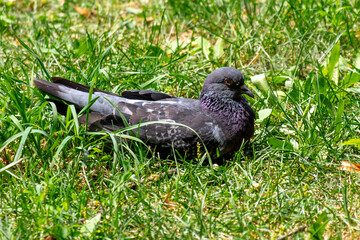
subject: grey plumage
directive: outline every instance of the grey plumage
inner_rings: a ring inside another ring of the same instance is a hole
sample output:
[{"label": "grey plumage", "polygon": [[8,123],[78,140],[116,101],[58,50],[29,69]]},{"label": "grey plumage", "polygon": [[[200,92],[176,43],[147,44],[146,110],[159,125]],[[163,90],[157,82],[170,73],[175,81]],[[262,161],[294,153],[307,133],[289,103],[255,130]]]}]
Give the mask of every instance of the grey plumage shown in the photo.
[{"label": "grey plumage", "polygon": [[[244,84],[244,77],[237,69],[226,67],[214,70],[206,79],[199,100],[176,97],[163,93],[149,90],[140,90],[126,91],[120,96],[93,88],[92,99],[98,98],[90,108],[89,121],[89,127],[93,130],[117,131],[125,126],[118,111],[108,100],[114,103],[130,125],[154,121],[160,121],[170,123],[165,124],[156,123],[143,126],[134,131],[143,141],[152,146],[164,157],[172,153],[173,148],[182,154],[192,157],[196,154],[199,139],[195,133],[188,128],[171,123],[183,124],[195,130],[204,142],[212,157],[220,157],[237,151],[243,143],[248,142],[253,135],[255,114],[242,94],[254,97],[252,93]],[[41,79],[34,79],[35,85],[46,93],[70,104],[74,104],[76,108],[81,109],[88,104],[90,87],[85,86],[65,79],[54,77],[52,83]]]}]

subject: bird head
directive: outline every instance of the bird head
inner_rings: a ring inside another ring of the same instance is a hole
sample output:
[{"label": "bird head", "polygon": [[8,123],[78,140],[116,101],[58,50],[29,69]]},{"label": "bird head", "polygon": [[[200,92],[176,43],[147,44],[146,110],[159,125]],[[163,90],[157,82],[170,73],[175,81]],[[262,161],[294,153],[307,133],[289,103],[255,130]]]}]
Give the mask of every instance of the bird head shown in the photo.
[{"label": "bird head", "polygon": [[203,85],[202,94],[204,94],[212,92],[220,95],[226,98],[230,98],[235,100],[240,98],[241,94],[245,94],[253,98],[254,98],[254,94],[250,91],[244,83],[244,76],[241,72],[234,68],[230,67],[223,67],[215,70],[211,73],[208,76],[205,80]]}]

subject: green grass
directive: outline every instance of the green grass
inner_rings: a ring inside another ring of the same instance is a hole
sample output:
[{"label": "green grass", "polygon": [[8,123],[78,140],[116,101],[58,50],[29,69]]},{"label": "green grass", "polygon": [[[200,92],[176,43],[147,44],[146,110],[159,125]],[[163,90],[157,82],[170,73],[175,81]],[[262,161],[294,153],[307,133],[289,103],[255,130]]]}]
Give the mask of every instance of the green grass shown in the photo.
[{"label": "green grass", "polygon": [[[291,236],[295,239],[349,239],[360,238],[360,188],[359,175],[340,170],[341,161],[360,163],[359,149],[355,146],[339,145],[347,140],[359,138],[360,112],[360,52],[359,1],[220,1],[109,1],[49,1],[0,1],[0,239],[44,239],[51,236],[57,239],[115,239],[130,238],[275,239],[301,226],[307,226]],[[170,161],[147,157],[145,146],[135,141],[129,145],[113,144],[114,134],[101,137],[78,125],[75,112],[69,108],[68,115],[63,118],[33,85],[32,80],[36,77],[47,79],[51,76],[61,76],[77,82],[117,93],[127,89],[152,89],[183,97],[198,98],[203,81],[209,72],[221,66],[235,66],[249,77],[247,83],[256,96],[251,105],[257,113],[256,132],[251,145],[253,154],[240,151],[222,166],[203,164],[199,159]],[[93,13],[85,18],[75,10],[76,4]]]}]

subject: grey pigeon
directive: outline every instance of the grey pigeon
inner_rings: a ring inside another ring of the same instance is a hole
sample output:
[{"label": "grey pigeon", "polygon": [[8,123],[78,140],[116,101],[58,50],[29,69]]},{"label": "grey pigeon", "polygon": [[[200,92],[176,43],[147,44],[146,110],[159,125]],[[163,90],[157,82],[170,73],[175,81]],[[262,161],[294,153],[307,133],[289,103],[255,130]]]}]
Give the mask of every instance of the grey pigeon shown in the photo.
[{"label": "grey pigeon", "polygon": [[[124,91],[121,96],[93,88],[92,99],[98,98],[90,108],[89,121],[89,128],[96,131],[114,131],[124,128],[123,116],[130,125],[136,125],[140,123],[155,121],[167,122],[146,125],[132,131],[140,138],[164,157],[171,155],[174,149],[187,158],[196,156],[198,149],[202,144],[197,134],[200,136],[211,156],[216,159],[235,152],[240,148],[242,144],[247,143],[253,135],[255,114],[242,94],[254,97],[253,93],[245,86],[243,74],[236,69],[229,67],[223,67],[212,72],[205,80],[199,100],[171,96],[164,93],[148,90],[142,90]],[[70,104],[74,104],[77,109],[81,109],[88,104],[90,87],[85,86],[59,77],[53,77],[51,82],[40,79],[34,79],[35,85],[46,93]],[[81,123],[85,123],[85,117],[79,119]],[[187,125],[190,129],[180,125]]]}]

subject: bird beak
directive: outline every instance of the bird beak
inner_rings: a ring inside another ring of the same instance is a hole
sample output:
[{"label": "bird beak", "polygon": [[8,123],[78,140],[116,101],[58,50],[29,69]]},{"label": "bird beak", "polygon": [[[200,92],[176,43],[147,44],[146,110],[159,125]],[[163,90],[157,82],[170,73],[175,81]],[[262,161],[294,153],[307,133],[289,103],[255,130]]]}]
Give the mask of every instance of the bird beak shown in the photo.
[{"label": "bird beak", "polygon": [[254,94],[248,89],[246,85],[243,85],[239,88],[241,89],[241,93],[244,94],[245,94],[251,97],[252,98],[254,98]]}]

